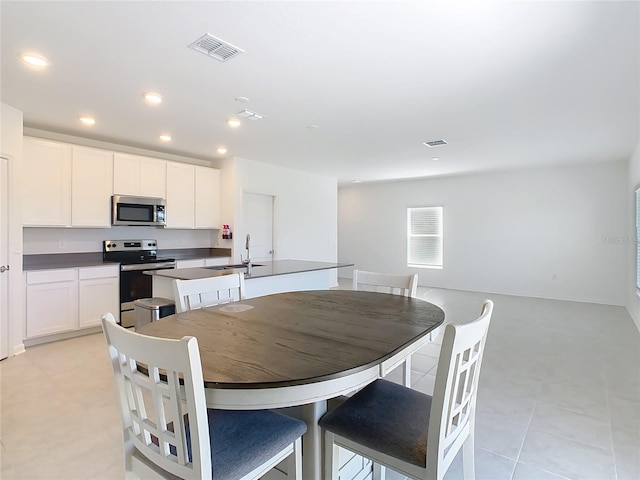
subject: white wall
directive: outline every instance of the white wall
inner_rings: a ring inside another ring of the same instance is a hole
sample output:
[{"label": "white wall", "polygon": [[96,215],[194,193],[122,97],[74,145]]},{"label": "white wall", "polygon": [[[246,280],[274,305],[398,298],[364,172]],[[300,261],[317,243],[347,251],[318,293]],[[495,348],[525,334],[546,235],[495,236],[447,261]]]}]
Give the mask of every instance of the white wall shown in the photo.
[{"label": "white wall", "polygon": [[629,227],[628,234],[625,238],[631,240],[624,243],[628,251],[627,261],[628,269],[627,308],[635,323],[640,331],[640,299],[637,293],[636,280],[636,251],[635,206],[635,190],[640,187],[640,142],[629,162],[628,181],[628,193],[627,198],[628,204],[628,214],[627,218]]},{"label": "white wall", "polygon": [[[502,172],[389,183],[358,185],[341,188],[338,195],[339,261],[355,263],[357,268],[402,273],[419,273],[419,285],[426,286],[624,305],[626,300],[626,253],[612,240],[626,234],[627,161],[567,167]],[[411,269],[406,266],[406,207],[444,205],[444,269]]]},{"label": "white wall", "polygon": [[[274,195],[274,259],[292,259],[335,262],[337,258],[337,179],[270,165],[237,157],[232,162],[226,163],[223,167],[222,179],[233,182],[232,194],[234,210],[230,212],[228,207],[223,213],[223,219],[233,213],[234,249],[235,260],[239,260],[240,253],[244,251],[244,240],[246,233],[250,233],[250,225],[243,224],[242,213],[242,196],[244,192]],[[229,187],[223,184],[223,192]]]},{"label": "white wall", "polygon": [[9,356],[25,351],[22,343],[24,327],[24,292],[22,276],[22,227],[21,198],[23,141],[22,143],[23,116],[22,112],[2,102],[0,114],[1,123],[0,130],[0,152],[9,156],[8,172],[9,180],[9,273]]}]

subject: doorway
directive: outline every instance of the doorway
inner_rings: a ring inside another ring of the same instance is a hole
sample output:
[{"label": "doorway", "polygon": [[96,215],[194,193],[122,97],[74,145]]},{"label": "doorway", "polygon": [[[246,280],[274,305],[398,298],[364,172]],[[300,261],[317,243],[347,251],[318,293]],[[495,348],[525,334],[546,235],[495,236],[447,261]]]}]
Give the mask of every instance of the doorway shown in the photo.
[{"label": "doorway", "polygon": [[[274,196],[268,195],[244,192],[243,197],[243,225],[245,225],[245,235],[250,233],[250,254],[251,258],[254,263],[261,261],[273,261],[274,257],[273,240],[273,216]],[[246,256],[246,251],[244,248],[244,237],[243,235],[241,252]]]},{"label": "doorway", "polygon": [[0,359],[8,358],[9,348],[9,340],[8,335],[9,331],[8,318],[8,285],[9,281],[8,262],[9,257],[8,218],[8,159],[4,156],[0,156]]}]

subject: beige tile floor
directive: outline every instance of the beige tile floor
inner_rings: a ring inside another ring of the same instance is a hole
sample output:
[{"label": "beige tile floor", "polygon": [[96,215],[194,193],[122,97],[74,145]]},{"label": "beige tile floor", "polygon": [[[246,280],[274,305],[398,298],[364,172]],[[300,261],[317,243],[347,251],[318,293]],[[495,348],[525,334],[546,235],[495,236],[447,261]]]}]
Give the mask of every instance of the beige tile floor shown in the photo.
[{"label": "beige tile floor", "polygon": [[[476,317],[483,299],[490,298],[496,303],[487,343],[478,399],[476,455],[477,480],[537,480],[566,479],[619,480],[640,478],[640,336],[625,309],[621,307],[435,289],[419,288],[419,296],[440,306],[445,310],[448,322],[464,322]],[[0,362],[1,479],[122,479],[123,473],[119,417],[105,345],[101,334],[83,337],[29,348],[26,353]],[[434,342],[414,356],[412,374],[414,388],[428,393],[432,391],[439,344]],[[457,458],[446,476],[447,480],[462,479],[460,462]],[[386,476],[391,480],[404,479],[390,470]],[[392,372],[390,378],[399,380],[399,372]],[[346,280],[340,283],[345,289],[349,286]]]}]

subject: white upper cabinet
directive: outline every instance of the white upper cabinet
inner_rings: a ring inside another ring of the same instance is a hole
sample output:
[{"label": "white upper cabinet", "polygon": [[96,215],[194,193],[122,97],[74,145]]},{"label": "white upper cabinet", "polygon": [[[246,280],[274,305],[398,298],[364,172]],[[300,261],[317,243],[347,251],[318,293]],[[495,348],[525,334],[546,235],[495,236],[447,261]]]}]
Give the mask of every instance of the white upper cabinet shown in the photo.
[{"label": "white upper cabinet", "polygon": [[24,226],[67,226],[71,224],[71,184],[72,150],[71,146],[67,144],[28,137],[24,137],[23,151],[24,163],[23,222]]},{"label": "white upper cabinet", "polygon": [[71,226],[86,227],[110,227],[110,208],[109,203],[112,181],[112,152],[29,137],[24,137],[25,185],[23,207],[23,225],[31,226],[67,227]]},{"label": "white upper cabinet", "polygon": [[143,157],[140,158],[140,170],[141,174],[140,187],[140,195],[143,196],[154,197],[166,199],[167,193],[166,185],[167,175],[166,161],[158,159]]},{"label": "white upper cabinet", "polygon": [[195,220],[195,166],[188,164],[171,162],[167,162],[167,204],[166,206],[167,228],[194,228]]},{"label": "white upper cabinet", "polygon": [[172,162],[167,162],[167,228],[196,228],[209,229],[220,228],[220,170],[212,168]]},{"label": "white upper cabinet", "polygon": [[113,169],[112,153],[108,151],[78,146],[73,146],[72,179],[71,225],[81,227],[110,227],[110,199],[112,187]]},{"label": "white upper cabinet", "polygon": [[115,153],[113,161],[114,172],[113,183],[113,194],[120,195],[129,195],[149,197],[166,198],[166,161],[152,158],[120,153]]},{"label": "white upper cabinet", "polygon": [[216,169],[196,166],[195,171],[195,228],[220,228],[220,171]]},{"label": "white upper cabinet", "polygon": [[115,153],[113,159],[113,168],[114,172],[113,179],[113,195],[127,195],[140,196],[140,157],[126,154]]},{"label": "white upper cabinet", "polygon": [[111,194],[162,198],[167,200],[166,214],[167,228],[184,229],[220,229],[220,202],[221,198],[220,171],[213,168],[140,156],[28,137],[24,137],[24,165],[25,179],[23,209],[23,225],[29,227],[79,227],[90,228],[111,226]]}]

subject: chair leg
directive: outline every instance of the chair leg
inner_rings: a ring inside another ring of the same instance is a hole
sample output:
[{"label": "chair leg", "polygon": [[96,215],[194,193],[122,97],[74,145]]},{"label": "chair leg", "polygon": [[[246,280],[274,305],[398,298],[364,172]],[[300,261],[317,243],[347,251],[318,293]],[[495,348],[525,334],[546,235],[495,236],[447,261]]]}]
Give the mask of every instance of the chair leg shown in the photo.
[{"label": "chair leg", "polygon": [[405,360],[402,365],[403,381],[403,386],[408,387],[406,388],[411,388],[411,356],[408,356]]},{"label": "chair leg", "polygon": [[287,480],[302,480],[302,467],[301,438],[298,438],[294,443],[293,453],[288,457],[287,462]]},{"label": "chair leg", "polygon": [[335,435],[331,432],[325,431],[325,480],[338,480],[339,466],[339,448],[334,441]]},{"label": "chair leg", "polygon": [[474,447],[474,443],[473,426],[472,431],[466,440],[463,445],[462,453],[463,457],[463,476],[464,480],[475,480],[475,468]]},{"label": "chair leg", "polygon": [[386,467],[382,466],[381,464],[373,462],[373,473],[372,480],[385,480],[386,476]]}]

